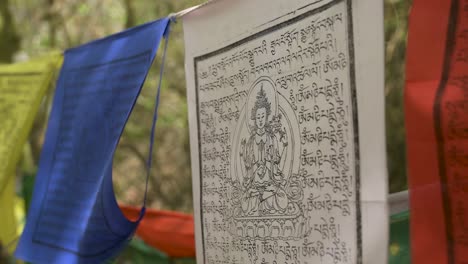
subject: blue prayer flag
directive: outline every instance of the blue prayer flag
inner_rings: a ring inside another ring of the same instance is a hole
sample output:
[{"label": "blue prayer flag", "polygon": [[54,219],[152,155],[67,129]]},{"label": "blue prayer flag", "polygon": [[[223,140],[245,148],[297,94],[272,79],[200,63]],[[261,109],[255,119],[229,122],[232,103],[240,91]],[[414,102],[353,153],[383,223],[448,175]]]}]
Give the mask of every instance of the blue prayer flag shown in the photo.
[{"label": "blue prayer flag", "polygon": [[140,215],[140,219],[134,222],[127,219],[121,212],[115,199],[112,183],[112,166],[113,158],[119,139],[156,54],[158,45],[169,26],[169,18],[164,18],[66,51],[57,87],[43,148],[32,201],[25,228],[15,254],[18,258],[35,263],[100,263],[114,256],[128,243],[144,213],[144,207]]}]

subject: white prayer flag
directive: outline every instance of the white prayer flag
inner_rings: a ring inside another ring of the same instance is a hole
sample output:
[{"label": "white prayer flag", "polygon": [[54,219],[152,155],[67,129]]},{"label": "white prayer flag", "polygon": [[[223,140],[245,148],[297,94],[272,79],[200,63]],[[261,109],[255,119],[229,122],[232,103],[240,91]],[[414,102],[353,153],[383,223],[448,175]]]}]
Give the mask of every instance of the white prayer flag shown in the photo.
[{"label": "white prayer flag", "polygon": [[367,0],[292,0],[238,0],[234,1],[216,1],[185,16],[183,21],[186,47],[186,69],[196,232],[197,259],[199,263],[387,263],[388,226],[386,161],[385,157],[383,1]]}]

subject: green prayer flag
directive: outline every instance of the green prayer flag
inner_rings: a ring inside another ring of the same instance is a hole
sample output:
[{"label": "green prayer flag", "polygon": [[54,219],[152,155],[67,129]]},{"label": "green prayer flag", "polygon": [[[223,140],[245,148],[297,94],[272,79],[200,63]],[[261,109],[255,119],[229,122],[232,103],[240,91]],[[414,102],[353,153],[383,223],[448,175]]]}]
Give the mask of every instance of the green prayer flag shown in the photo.
[{"label": "green prayer flag", "polygon": [[405,211],[391,216],[390,227],[389,255],[389,264],[411,264],[410,244],[409,235],[410,237],[409,215],[409,211]]},{"label": "green prayer flag", "polygon": [[153,263],[158,264],[169,264],[170,262],[168,256],[161,252],[145,244],[142,240],[136,239],[132,239],[132,240],[127,248],[124,253],[124,256],[132,261],[132,263],[137,264]]}]

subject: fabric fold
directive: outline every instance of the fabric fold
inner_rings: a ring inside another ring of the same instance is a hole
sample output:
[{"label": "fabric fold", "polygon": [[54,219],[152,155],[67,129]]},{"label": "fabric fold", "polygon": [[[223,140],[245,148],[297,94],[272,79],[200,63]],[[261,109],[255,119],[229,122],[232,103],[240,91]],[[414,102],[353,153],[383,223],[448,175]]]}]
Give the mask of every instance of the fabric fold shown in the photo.
[{"label": "fabric fold", "polygon": [[34,191],[33,198],[25,229],[16,252],[16,257],[35,263],[100,263],[115,256],[129,241],[144,214],[144,207],[137,222],[128,220],[119,209],[115,197],[112,184],[112,161],[118,142],[154,59],[160,42],[169,24],[169,18],[163,18],[66,51],[64,57],[64,63],[59,77]]}]

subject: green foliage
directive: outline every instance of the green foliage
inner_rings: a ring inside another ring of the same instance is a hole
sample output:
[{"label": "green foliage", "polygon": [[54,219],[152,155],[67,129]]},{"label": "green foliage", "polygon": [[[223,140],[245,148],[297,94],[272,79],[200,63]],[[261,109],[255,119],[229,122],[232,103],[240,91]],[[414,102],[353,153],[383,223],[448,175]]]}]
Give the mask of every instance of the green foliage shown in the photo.
[{"label": "green foliage", "polygon": [[389,182],[389,188],[391,193],[401,191],[407,189],[406,170],[406,151],[404,121],[403,95],[405,78],[405,63],[407,32],[407,24],[411,1],[407,0],[385,0],[385,40],[386,44],[385,63],[385,81],[386,103],[386,126],[387,148],[387,155]]},{"label": "green foliage", "polygon": [[[174,1],[170,0],[148,1],[115,0],[11,0],[1,2],[2,26],[8,22],[10,26],[0,28],[0,35],[6,28],[11,36],[20,36],[22,45],[11,42],[1,42],[10,45],[11,49],[0,49],[0,58],[4,56],[11,57],[16,56],[16,60],[26,60],[55,49],[63,50],[155,19],[197,4],[203,1],[183,0]],[[163,81],[154,155],[153,166],[149,183],[148,206],[153,207],[191,212],[192,208],[191,179],[187,111],[185,93],[184,54],[182,23],[176,23],[172,28]],[[150,133],[162,52],[160,52],[152,68],[125,130],[117,151],[114,164],[114,183],[117,197],[120,202],[137,206],[142,204],[146,173],[145,167],[148,151]],[[30,146],[26,149],[22,170],[30,172],[37,165],[45,129],[50,100],[38,117],[30,139]]]}]

